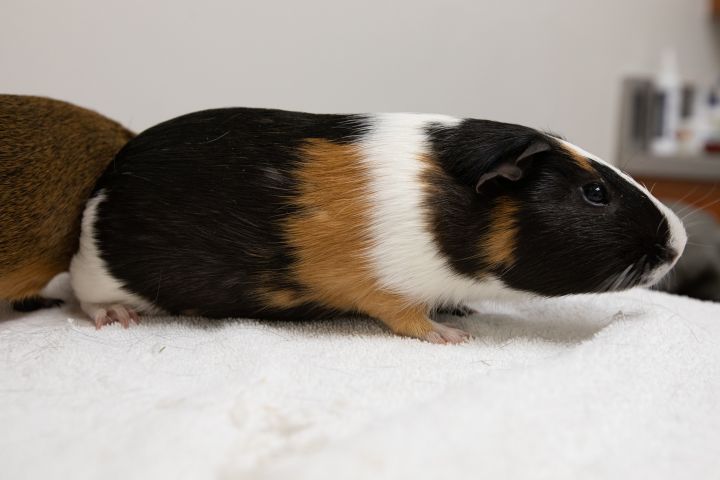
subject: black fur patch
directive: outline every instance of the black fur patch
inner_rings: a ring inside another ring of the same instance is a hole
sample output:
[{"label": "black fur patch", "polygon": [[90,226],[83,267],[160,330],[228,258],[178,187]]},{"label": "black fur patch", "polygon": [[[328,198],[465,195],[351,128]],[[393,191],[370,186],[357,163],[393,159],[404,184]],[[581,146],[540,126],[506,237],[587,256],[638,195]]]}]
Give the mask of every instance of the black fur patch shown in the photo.
[{"label": "black fur patch", "polygon": [[[456,128],[433,127],[430,132],[435,157],[443,168],[444,175],[435,174],[433,180],[438,184],[428,202],[432,215],[436,240],[456,272],[472,277],[480,276],[485,272],[496,275],[512,288],[549,296],[627,288],[640,282],[648,271],[668,259],[669,230],[665,217],[645,194],[606,166],[591,161],[594,171],[590,172],[580,167],[555,138],[526,127],[479,120],[465,120]],[[516,222],[518,233],[514,241],[515,260],[510,268],[498,269],[483,263],[481,240],[490,221],[494,200],[501,196],[520,204]],[[525,175],[518,181],[498,180],[491,189],[475,194],[473,187],[478,178],[497,162],[520,155],[531,143],[545,140],[552,148],[536,155],[526,169]],[[598,181],[605,185],[611,196],[610,204],[604,207],[591,205],[582,198],[582,185]]]},{"label": "black fur patch", "polygon": [[366,120],[360,115],[320,115],[261,109],[231,108],[197,112],[162,123],[140,134],[123,148],[95,188],[107,197],[99,206],[96,229],[101,254],[113,276],[120,280],[128,290],[173,314],[188,313],[211,317],[238,316],[280,318],[306,314],[321,316],[334,314],[313,305],[303,305],[291,311],[269,311],[253,293],[260,285],[302,293],[302,287],[294,282],[288,271],[295,258],[283,236],[282,221],[289,215],[297,214],[293,200],[297,194],[294,172],[302,160],[296,150],[306,138],[322,138],[341,143],[353,141],[366,130]]},{"label": "black fur patch", "polygon": [[493,201],[500,196],[506,196],[520,186],[499,180],[481,193],[475,192],[475,185],[480,177],[498,163],[519,156],[532,144],[538,141],[557,144],[553,138],[528,127],[485,120],[465,119],[456,127],[433,126],[429,130],[433,156],[441,167],[441,173],[433,173],[428,180],[433,187],[433,194],[428,199],[428,208],[431,212],[435,238],[450,264],[457,272],[469,277],[475,277],[489,270],[481,251],[480,241],[487,232],[490,222]]}]

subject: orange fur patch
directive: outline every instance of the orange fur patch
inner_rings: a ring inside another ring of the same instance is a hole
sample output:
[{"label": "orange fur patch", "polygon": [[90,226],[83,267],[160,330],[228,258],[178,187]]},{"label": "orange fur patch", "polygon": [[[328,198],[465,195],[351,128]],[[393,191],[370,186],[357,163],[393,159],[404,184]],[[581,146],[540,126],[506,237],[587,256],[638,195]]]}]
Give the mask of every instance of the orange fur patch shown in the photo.
[{"label": "orange fur patch", "polygon": [[579,166],[583,169],[589,172],[595,173],[595,169],[593,168],[591,163],[588,159],[571,148],[563,145],[563,147],[573,160]]},{"label": "orange fur patch", "polygon": [[324,139],[308,139],[299,151],[305,160],[297,174],[300,192],[297,202],[302,212],[287,219],[286,235],[297,256],[294,271],[295,279],[306,288],[298,293],[285,290],[262,289],[259,294],[273,305],[283,308],[311,301],[330,308],[346,311],[356,311],[370,315],[382,321],[396,333],[418,337],[428,333],[432,328],[425,305],[414,304],[402,296],[380,289],[368,260],[371,238],[369,230],[371,205],[368,198],[370,175],[363,163],[359,147],[351,144],[337,144]]},{"label": "orange fur patch", "polygon": [[519,209],[519,205],[515,201],[505,198],[499,198],[491,212],[491,220],[487,236],[483,240],[482,245],[482,249],[488,262],[494,265],[500,265],[511,266],[515,259],[514,256],[515,244],[518,231],[516,215]]},{"label": "orange fur patch", "polygon": [[3,273],[0,277],[0,291],[3,299],[14,301],[15,300],[20,300],[37,295],[52,278],[65,270],[65,265],[57,263],[53,265],[46,260],[40,260],[12,271]]},{"label": "orange fur patch", "polygon": [[304,296],[294,291],[287,289],[274,289],[270,287],[262,287],[255,292],[263,301],[266,305],[281,309],[290,309],[301,305],[314,300],[310,297]]}]

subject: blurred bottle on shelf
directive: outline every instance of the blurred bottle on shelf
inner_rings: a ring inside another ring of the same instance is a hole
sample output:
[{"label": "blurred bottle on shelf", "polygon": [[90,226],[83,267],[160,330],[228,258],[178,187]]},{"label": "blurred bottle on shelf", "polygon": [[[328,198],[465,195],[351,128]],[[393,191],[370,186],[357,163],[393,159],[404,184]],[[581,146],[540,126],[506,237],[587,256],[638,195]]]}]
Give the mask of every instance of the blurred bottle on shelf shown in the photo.
[{"label": "blurred bottle on shelf", "polygon": [[706,126],[707,130],[706,134],[705,149],[706,153],[720,153],[720,80],[711,89],[707,96],[707,115]]},{"label": "blurred bottle on shelf", "polygon": [[658,157],[689,157],[698,156],[708,153],[720,153],[720,81],[709,88],[699,85],[690,85],[683,83],[678,66],[677,57],[673,49],[668,48],[663,51],[659,70],[651,82],[651,104],[647,112],[650,116],[650,137],[647,148],[651,154]]},{"label": "blurred bottle on shelf", "polygon": [[676,53],[671,49],[666,49],[663,53],[661,59],[661,67],[654,79],[654,104],[655,118],[653,136],[650,147],[653,154],[660,156],[669,156],[678,153],[678,132],[680,124],[680,120],[682,93],[682,86],[679,74]]},{"label": "blurred bottle on shelf", "polygon": [[677,138],[678,146],[677,151],[684,156],[692,156],[700,154],[704,150],[705,142],[707,137],[706,128],[707,123],[705,101],[698,87],[685,86],[682,91],[682,101],[680,119],[677,134]]}]

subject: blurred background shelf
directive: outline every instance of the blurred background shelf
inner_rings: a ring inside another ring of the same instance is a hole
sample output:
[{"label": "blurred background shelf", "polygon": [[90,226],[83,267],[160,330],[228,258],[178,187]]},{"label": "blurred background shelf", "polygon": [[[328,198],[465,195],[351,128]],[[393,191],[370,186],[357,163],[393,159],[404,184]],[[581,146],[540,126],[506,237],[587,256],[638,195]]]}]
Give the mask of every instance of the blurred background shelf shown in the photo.
[{"label": "blurred background shelf", "polygon": [[680,155],[676,157],[656,157],[645,154],[637,154],[620,162],[624,170],[636,177],[650,177],[666,179],[679,179],[713,183],[720,182],[720,155],[713,155],[686,157]]},{"label": "blurred background shelf", "polygon": [[618,152],[617,159],[620,167],[652,190],[653,194],[664,201],[679,200],[706,210],[720,221],[720,154],[712,153],[700,153],[693,155],[679,153],[666,156],[658,156],[651,153],[651,140],[656,133],[657,126],[655,116],[657,112],[654,92],[651,78],[628,78],[623,82]]}]

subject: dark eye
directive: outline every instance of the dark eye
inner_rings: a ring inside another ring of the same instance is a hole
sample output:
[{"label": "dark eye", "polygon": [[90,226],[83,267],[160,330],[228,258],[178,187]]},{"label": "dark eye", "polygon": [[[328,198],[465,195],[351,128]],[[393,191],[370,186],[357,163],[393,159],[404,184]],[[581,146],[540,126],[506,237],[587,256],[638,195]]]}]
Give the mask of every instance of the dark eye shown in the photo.
[{"label": "dark eye", "polygon": [[603,184],[597,183],[589,183],[582,187],[583,194],[586,200],[590,203],[594,205],[606,205],[609,203],[609,199],[608,194],[606,189]]}]

